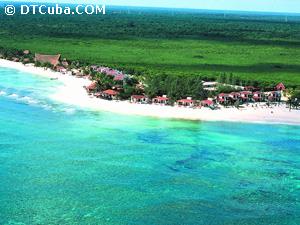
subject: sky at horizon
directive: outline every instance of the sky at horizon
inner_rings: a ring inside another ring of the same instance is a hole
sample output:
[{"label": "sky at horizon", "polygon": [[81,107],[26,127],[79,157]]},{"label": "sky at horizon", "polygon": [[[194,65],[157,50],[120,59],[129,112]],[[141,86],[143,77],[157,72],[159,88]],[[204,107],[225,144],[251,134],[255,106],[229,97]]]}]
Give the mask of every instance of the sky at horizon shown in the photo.
[{"label": "sky at horizon", "polygon": [[60,0],[62,1],[54,0],[15,0],[12,2],[40,2],[63,3],[71,3],[75,4],[84,3],[93,3],[110,5],[129,6],[137,6],[156,7],[179,8],[203,9],[220,10],[227,10],[250,11],[273,12],[300,13],[300,0],[184,0],[186,1],[178,0],[115,0],[76,0]]}]

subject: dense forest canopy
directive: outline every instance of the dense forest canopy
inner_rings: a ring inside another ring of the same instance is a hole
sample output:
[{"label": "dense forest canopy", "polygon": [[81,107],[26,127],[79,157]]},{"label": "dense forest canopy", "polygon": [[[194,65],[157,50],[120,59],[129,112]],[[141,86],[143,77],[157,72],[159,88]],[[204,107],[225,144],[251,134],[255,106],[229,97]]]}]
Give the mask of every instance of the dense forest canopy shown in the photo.
[{"label": "dense forest canopy", "polygon": [[111,7],[107,6],[107,15],[78,15],[74,16],[54,15],[17,15],[10,17],[0,14],[0,46],[4,47],[22,49],[29,49],[36,52],[51,53],[60,53],[65,57],[82,61],[116,67],[130,72],[148,75],[165,73],[173,76],[192,75],[199,75],[206,79],[214,79],[224,73],[231,74],[244,81],[253,80],[263,83],[270,84],[282,81],[289,85],[295,85],[300,84],[300,16],[296,14],[283,15],[279,14],[266,14],[194,10]]},{"label": "dense forest canopy", "polygon": [[108,7],[107,8],[107,15],[78,15],[74,16],[52,15],[16,15],[13,17],[1,16],[1,20],[6,22],[0,24],[0,29],[13,34],[34,35],[52,37],[74,37],[119,38],[190,38],[194,39],[211,38],[223,38],[254,41],[260,40],[273,41],[291,41],[300,42],[300,16],[292,15],[288,16],[288,23],[285,15],[275,14],[265,15],[227,12],[223,12],[188,10],[177,10],[171,11],[166,9],[128,8]]}]

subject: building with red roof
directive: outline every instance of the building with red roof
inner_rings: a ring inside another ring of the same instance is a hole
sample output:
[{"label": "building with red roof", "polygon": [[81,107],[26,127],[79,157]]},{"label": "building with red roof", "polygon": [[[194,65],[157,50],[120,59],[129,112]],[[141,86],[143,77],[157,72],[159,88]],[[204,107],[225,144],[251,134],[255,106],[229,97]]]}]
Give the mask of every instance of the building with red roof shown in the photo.
[{"label": "building with red roof", "polygon": [[182,99],[177,101],[178,106],[191,107],[194,105],[195,101],[190,98],[186,98],[188,99]]},{"label": "building with red roof", "polygon": [[148,102],[148,98],[146,96],[142,95],[132,95],[131,98],[131,102],[134,103],[146,103]]},{"label": "building with red roof", "polygon": [[119,93],[118,91],[114,91],[114,90],[109,89],[104,91],[101,93],[101,95],[102,97],[109,100],[114,100],[118,98],[116,97],[120,94]]},{"label": "building with red roof", "polygon": [[109,95],[114,96],[119,94],[119,92],[109,89],[104,91],[101,93]]},{"label": "building with red roof", "polygon": [[215,103],[211,100],[204,100],[202,101],[201,102],[201,106],[208,107],[213,105]]},{"label": "building with red roof", "polygon": [[278,84],[277,84],[275,88],[276,91],[283,91],[287,88],[285,86],[282,82]]},{"label": "building with red roof", "polygon": [[233,92],[229,94],[229,97],[234,100],[238,100],[240,97],[240,93],[238,92]]},{"label": "building with red roof", "polygon": [[269,101],[274,102],[279,101],[277,102],[281,101],[281,92],[279,91],[273,91],[269,93],[268,98]]},{"label": "building with red roof", "polygon": [[255,102],[260,102],[264,100],[264,96],[262,92],[258,91],[257,91],[253,93],[253,98]]},{"label": "building with red roof", "polygon": [[169,103],[169,98],[166,97],[168,96],[163,95],[165,96],[160,97],[162,96],[157,96],[157,97],[152,99],[152,102],[155,104],[161,104],[165,105]]},{"label": "building with red roof", "polygon": [[250,91],[243,91],[241,92],[240,93],[240,97],[243,102],[246,102],[251,100],[252,98],[252,92]]},{"label": "building with red roof", "polygon": [[88,86],[86,88],[88,92],[90,92],[95,91],[97,88],[97,82],[93,82]]},{"label": "building with red roof", "polygon": [[225,104],[229,102],[230,101],[230,97],[229,94],[221,93],[217,96],[217,102],[221,104]]}]

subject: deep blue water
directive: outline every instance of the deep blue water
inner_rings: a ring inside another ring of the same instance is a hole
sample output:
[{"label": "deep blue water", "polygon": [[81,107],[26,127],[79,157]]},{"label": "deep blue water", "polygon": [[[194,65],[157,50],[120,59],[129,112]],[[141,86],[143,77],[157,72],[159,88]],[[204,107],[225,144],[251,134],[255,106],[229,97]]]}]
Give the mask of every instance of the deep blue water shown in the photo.
[{"label": "deep blue water", "polygon": [[221,224],[264,224],[293,225],[300,224],[300,126],[272,125],[212,122],[195,122],[120,115],[100,112],[94,112],[54,102],[49,97],[60,84],[56,81],[0,67],[0,224],[167,224]]}]

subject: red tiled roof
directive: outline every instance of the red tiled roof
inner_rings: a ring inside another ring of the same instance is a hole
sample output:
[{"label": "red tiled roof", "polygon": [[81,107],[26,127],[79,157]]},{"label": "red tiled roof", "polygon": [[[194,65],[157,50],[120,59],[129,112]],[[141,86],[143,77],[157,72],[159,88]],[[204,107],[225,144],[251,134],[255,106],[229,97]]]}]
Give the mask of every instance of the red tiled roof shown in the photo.
[{"label": "red tiled roof", "polygon": [[201,101],[201,104],[206,105],[212,105],[213,103],[213,101],[209,100],[205,100]]},{"label": "red tiled roof", "polygon": [[278,90],[285,90],[285,86],[282,82],[278,84],[276,86],[277,91]]},{"label": "red tiled roof", "polygon": [[178,100],[177,102],[182,103],[193,103],[194,101],[195,100],[187,99],[180,99],[182,100]]},{"label": "red tiled roof", "polygon": [[162,97],[158,96],[159,97],[154,98],[154,100],[162,101],[166,101],[170,99],[166,97]]},{"label": "red tiled roof", "polygon": [[131,97],[134,99],[142,99],[147,98],[143,95],[132,95]]},{"label": "red tiled roof", "polygon": [[219,98],[217,99],[229,98],[229,94],[222,93],[217,96]]},{"label": "red tiled roof", "polygon": [[95,82],[92,83],[86,88],[90,90],[95,90],[97,87],[97,83]]},{"label": "red tiled roof", "polygon": [[104,92],[102,93],[109,95],[113,95],[114,96],[119,94],[119,92],[109,89],[109,90],[102,91]]}]

